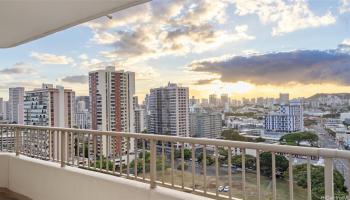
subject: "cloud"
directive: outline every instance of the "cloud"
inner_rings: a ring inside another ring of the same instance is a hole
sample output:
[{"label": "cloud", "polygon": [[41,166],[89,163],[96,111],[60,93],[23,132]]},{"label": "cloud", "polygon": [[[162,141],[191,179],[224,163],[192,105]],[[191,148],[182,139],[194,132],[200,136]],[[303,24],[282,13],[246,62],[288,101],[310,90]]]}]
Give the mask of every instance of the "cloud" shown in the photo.
[{"label": "cloud", "polygon": [[350,38],[346,39],[344,39],[341,44],[343,45],[347,45],[350,46]]},{"label": "cloud", "polygon": [[344,39],[341,43],[340,45],[339,43],[337,50],[338,52],[350,54],[350,37],[349,39]]},{"label": "cloud", "polygon": [[343,85],[350,85],[350,55],[337,50],[322,51],[314,50],[297,50],[299,51],[282,52],[248,56],[234,56],[229,58],[217,59],[218,58],[195,61],[190,64],[191,70],[197,72],[208,72],[221,76],[220,80],[224,82],[232,82],[243,81],[259,85],[283,85],[291,83],[310,84],[329,83]]},{"label": "cloud", "polygon": [[216,80],[218,79],[214,78],[212,79],[202,79],[195,82],[194,85],[206,85],[211,83]]},{"label": "cloud", "polygon": [[264,24],[273,24],[272,35],[280,35],[302,29],[310,28],[315,27],[325,26],[336,23],[335,17],[329,12],[321,16],[317,16],[310,10],[306,1],[304,0],[287,1],[279,0],[270,1],[262,0],[246,1],[248,0],[235,0],[236,9],[235,13],[240,16],[251,14],[255,14],[259,17],[260,21]]},{"label": "cloud", "polygon": [[89,58],[87,54],[80,54],[79,57],[80,60],[88,60]]},{"label": "cloud", "polygon": [[155,58],[166,55],[183,55],[187,53],[199,53],[212,50],[224,44],[232,42],[238,42],[255,39],[255,37],[249,34],[248,26],[244,24],[237,25],[230,29],[221,25],[225,24],[227,16],[226,10],[229,4],[227,0],[217,0],[219,1],[203,0],[194,1],[188,0],[154,0],[149,3],[130,9],[119,12],[113,15],[113,19],[109,20],[102,18],[86,24],[92,30],[94,34],[92,42],[103,45],[107,45],[115,50],[100,52],[103,57],[113,60],[134,60],[139,61],[144,59]]},{"label": "cloud", "polygon": [[339,11],[341,14],[346,12],[350,12],[350,0],[341,0],[341,5],[339,9]]},{"label": "cloud", "polygon": [[31,57],[32,57],[36,59],[42,64],[47,64],[60,65],[73,64],[74,62],[73,58],[61,55],[56,55],[47,53],[43,53],[33,52],[31,53]]},{"label": "cloud", "polygon": [[88,82],[88,78],[87,75],[76,75],[74,76],[68,76],[64,77],[61,79],[63,82],[72,83],[77,83],[84,84]]},{"label": "cloud", "polygon": [[21,62],[14,64],[13,66],[8,68],[2,69],[0,71],[1,74],[9,75],[26,74],[32,74],[36,72],[31,66],[25,63]]},{"label": "cloud", "polygon": [[40,88],[41,84],[42,84],[41,80],[25,80],[15,81],[12,79],[10,80],[5,81],[1,80],[0,83],[0,89],[4,90],[8,90],[8,88],[13,87],[25,87],[27,91],[29,89]]},{"label": "cloud", "polygon": [[115,49],[112,51],[107,51],[101,52],[101,55],[106,58],[113,59],[129,59],[131,58],[137,60],[157,57],[171,54],[174,55],[183,55],[190,52],[199,53],[205,51],[212,50],[226,43],[243,41],[256,39],[255,37],[248,34],[248,25],[242,25],[236,26],[234,30],[231,31],[217,30],[210,24],[197,25],[173,25],[171,29],[167,30],[158,30],[159,32],[154,33],[154,29],[151,27],[138,27],[137,29],[129,31],[119,31],[115,33],[119,39],[115,41],[111,45]]}]

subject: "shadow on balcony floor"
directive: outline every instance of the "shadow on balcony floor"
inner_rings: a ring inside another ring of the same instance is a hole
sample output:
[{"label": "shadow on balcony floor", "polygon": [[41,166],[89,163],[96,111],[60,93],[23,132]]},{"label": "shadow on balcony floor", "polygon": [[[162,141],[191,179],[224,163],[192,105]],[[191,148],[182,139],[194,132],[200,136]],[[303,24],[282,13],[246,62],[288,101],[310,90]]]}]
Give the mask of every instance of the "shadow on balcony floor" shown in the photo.
[{"label": "shadow on balcony floor", "polygon": [[22,195],[11,191],[5,188],[0,188],[0,200],[29,200],[31,199]]}]

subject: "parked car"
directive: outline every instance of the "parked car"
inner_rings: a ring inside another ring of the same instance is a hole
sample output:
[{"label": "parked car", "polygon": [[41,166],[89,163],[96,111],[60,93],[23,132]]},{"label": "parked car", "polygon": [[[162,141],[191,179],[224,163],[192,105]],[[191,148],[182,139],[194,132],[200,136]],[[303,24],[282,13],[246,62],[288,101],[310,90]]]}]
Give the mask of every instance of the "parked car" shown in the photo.
[{"label": "parked car", "polygon": [[224,188],[224,186],[219,186],[218,188],[218,192],[223,192]]},{"label": "parked car", "polygon": [[229,186],[225,186],[223,190],[223,192],[229,192]]}]

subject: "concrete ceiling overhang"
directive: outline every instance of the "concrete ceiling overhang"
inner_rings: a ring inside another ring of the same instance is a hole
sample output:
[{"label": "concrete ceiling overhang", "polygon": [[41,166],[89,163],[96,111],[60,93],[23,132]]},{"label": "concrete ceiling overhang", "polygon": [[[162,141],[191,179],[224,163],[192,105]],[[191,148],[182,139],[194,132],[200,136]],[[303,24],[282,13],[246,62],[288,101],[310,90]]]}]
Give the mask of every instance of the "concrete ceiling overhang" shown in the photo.
[{"label": "concrete ceiling overhang", "polygon": [[0,48],[7,48],[16,46],[48,35],[71,27],[124,9],[143,3],[150,1],[151,0],[0,0]]}]

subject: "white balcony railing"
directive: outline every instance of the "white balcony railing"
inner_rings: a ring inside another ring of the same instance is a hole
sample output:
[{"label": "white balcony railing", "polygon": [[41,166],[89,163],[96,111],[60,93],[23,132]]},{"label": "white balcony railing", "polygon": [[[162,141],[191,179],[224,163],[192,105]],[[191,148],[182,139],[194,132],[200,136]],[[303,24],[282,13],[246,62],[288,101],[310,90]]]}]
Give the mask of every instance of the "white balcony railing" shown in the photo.
[{"label": "white balcony railing", "polygon": [[[260,153],[265,152],[271,152],[271,199],[277,199],[277,182],[278,168],[275,155],[282,155],[288,158],[289,165],[288,176],[289,198],[294,200],[294,195],[293,165],[298,156],[303,157],[307,166],[307,179],[306,199],[312,199],[311,177],[311,159],[324,159],[324,182],[325,190],[324,199],[334,199],[333,166],[334,159],[350,160],[350,152],[342,150],[269,144],[255,143],[210,139],[191,138],[145,134],[110,132],[74,129],[11,125],[0,125],[0,152],[10,152],[52,162],[58,162],[62,167],[71,166],[126,178],[138,181],[149,183],[151,190],[158,185],[182,191],[190,192],[195,194],[213,198],[244,199],[251,195],[247,190],[247,173],[246,162],[247,152],[252,150],[256,155],[256,167],[248,173],[254,170],[255,182],[255,199],[265,199],[261,186]],[[242,158],[241,169],[233,168],[232,155],[237,153]],[[227,151],[227,165],[220,165],[222,150]],[[234,173],[240,173],[240,187],[232,182],[238,181],[232,177]],[[208,155],[214,156],[214,166],[209,166],[207,162]],[[224,193],[216,189],[224,183],[229,190]],[[185,151],[191,151],[190,158],[185,159]],[[234,193],[238,186],[241,194]],[[197,161],[199,154],[202,162]],[[177,153],[181,154],[176,158]]]}]

